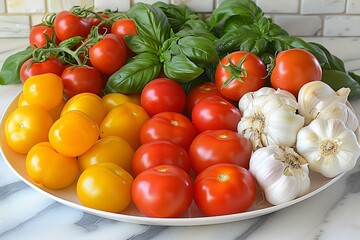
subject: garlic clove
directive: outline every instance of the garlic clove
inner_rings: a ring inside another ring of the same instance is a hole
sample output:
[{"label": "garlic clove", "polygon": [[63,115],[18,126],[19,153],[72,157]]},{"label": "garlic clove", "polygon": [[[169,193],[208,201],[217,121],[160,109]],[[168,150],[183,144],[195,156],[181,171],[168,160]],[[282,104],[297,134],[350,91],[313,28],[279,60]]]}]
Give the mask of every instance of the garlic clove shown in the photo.
[{"label": "garlic clove", "polygon": [[331,178],[336,176],[341,173],[351,170],[355,166],[360,154],[360,145],[354,132],[346,127],[342,121],[338,119],[331,119],[327,120],[319,119],[315,119],[307,126],[302,128],[298,133],[297,138],[296,149],[307,161],[311,170],[318,172],[326,177]]}]

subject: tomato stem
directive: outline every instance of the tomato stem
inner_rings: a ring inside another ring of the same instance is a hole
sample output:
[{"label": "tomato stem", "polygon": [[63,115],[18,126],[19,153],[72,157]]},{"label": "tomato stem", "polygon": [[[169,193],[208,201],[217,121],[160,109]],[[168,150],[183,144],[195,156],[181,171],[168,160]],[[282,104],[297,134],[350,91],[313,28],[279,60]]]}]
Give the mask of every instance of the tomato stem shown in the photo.
[{"label": "tomato stem", "polygon": [[221,87],[221,88],[225,88],[228,84],[234,80],[236,80],[242,82],[243,82],[242,78],[247,76],[247,74],[246,70],[242,68],[242,65],[246,59],[246,57],[250,54],[245,54],[240,60],[238,64],[236,66],[231,60],[231,58],[229,54],[227,56],[228,61],[228,65],[225,65],[220,62],[221,66],[230,73],[230,75],[226,80]]},{"label": "tomato stem", "polygon": [[224,182],[225,182],[229,180],[229,176],[230,175],[226,174],[223,173],[219,175],[217,179],[219,180],[217,181]]}]

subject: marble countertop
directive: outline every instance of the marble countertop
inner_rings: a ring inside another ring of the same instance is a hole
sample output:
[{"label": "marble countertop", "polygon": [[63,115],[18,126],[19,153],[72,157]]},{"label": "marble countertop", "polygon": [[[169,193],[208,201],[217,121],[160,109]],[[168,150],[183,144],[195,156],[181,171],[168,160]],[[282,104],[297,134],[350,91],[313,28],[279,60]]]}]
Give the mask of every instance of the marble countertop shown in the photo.
[{"label": "marble countertop", "polygon": [[[262,216],[246,220],[221,224],[197,226],[180,226],[176,227],[143,225],[116,221],[99,217],[68,207],[49,198],[29,187],[18,178],[6,164],[4,159],[0,156],[0,240],[43,240],[47,239],[58,240],[68,239],[66,240],[78,239],[135,240],[155,239],[162,240],[190,239],[194,240],[203,239],[212,240],[219,239],[223,240],[262,239],[291,240],[299,239],[330,240],[334,239],[351,240],[360,238],[360,162],[349,172],[328,188],[305,200],[279,211]],[[360,73],[360,38],[303,38],[324,44],[331,52],[343,60],[348,70]],[[15,52],[24,48],[27,43],[27,39],[0,39],[0,67],[6,57]],[[0,114],[2,114],[10,102],[21,89],[21,85],[10,85],[8,86],[0,86]],[[351,103],[360,119],[360,99]]]}]

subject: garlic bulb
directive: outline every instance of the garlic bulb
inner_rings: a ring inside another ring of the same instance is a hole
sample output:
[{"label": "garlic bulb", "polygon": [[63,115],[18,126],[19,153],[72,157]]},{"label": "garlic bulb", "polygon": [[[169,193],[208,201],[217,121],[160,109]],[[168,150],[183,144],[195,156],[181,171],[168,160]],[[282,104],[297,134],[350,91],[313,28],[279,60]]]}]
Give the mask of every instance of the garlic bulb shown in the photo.
[{"label": "garlic bulb", "polygon": [[350,92],[350,88],[342,88],[335,92],[330,86],[323,82],[319,81],[314,81],[306,84],[300,89],[298,97],[299,109],[299,113],[305,117],[305,125],[309,124],[312,120],[317,119],[338,119],[344,122],[347,127],[353,131],[357,129],[359,124],[356,116],[353,110],[347,104],[347,99]]},{"label": "garlic bulb", "polygon": [[257,150],[252,154],[249,165],[249,170],[253,175],[264,192],[266,198],[269,203],[276,205],[290,201],[309,192],[310,186],[309,170],[306,161],[298,154],[293,149],[288,147],[282,148],[273,144],[272,146],[264,147]]},{"label": "garlic bulb", "polygon": [[249,92],[243,95],[243,96],[239,101],[238,106],[241,112],[243,112],[246,108],[252,101],[255,98],[259,96],[266,95],[277,94],[283,97],[282,99],[283,99],[284,104],[287,104],[297,110],[298,106],[295,96],[289,92],[284,90],[279,89],[275,90],[274,88],[267,87],[263,87],[258,90],[254,92]]},{"label": "garlic bulb", "polygon": [[298,133],[296,147],[297,151],[306,159],[309,164],[309,168],[312,170],[320,173],[326,177],[332,178],[343,172],[350,170],[355,166],[360,154],[360,146],[358,141],[354,132],[347,128],[343,122],[337,119],[324,120],[320,119],[315,119],[307,126],[302,128]]},{"label": "garlic bulb", "polygon": [[298,130],[304,126],[304,118],[296,113],[294,105],[290,105],[284,100],[285,96],[278,94],[270,94],[268,95],[261,95],[254,98],[247,106],[243,112],[242,118],[238,124],[238,132],[240,133],[252,142],[253,148],[255,150],[259,148],[273,144],[281,146],[288,146],[290,147],[294,145],[296,141],[296,137]]}]

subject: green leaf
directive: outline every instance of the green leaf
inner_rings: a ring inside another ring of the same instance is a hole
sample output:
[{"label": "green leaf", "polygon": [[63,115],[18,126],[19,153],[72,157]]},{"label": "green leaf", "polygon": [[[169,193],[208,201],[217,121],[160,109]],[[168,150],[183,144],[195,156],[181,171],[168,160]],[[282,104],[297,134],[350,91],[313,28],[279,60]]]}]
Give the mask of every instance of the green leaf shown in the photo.
[{"label": "green leaf", "polygon": [[80,36],[76,36],[62,41],[60,42],[59,47],[68,48],[70,49],[78,45],[84,38]]},{"label": "green leaf", "polygon": [[326,83],[336,91],[341,88],[345,87],[351,89],[351,91],[349,95],[349,99],[351,100],[360,98],[360,77],[351,72],[348,73],[337,70],[324,70],[322,73],[322,81]]},{"label": "green leaf", "polygon": [[155,55],[158,51],[160,47],[153,39],[146,36],[140,35],[128,35],[124,37],[127,44],[132,51],[138,54],[146,52],[155,53]]},{"label": "green leaf", "polygon": [[0,85],[5,85],[19,83],[21,82],[20,77],[20,69],[23,63],[31,57],[32,55],[33,50],[30,48],[26,48],[28,49],[23,50],[12,55],[5,59],[5,60],[1,69],[0,74]]},{"label": "green leaf", "polygon": [[170,61],[165,61],[164,64],[164,72],[167,77],[175,80],[179,82],[187,82],[192,80],[196,78],[202,74],[204,70],[192,62],[183,54],[178,54],[180,55],[173,56]]},{"label": "green leaf", "polygon": [[188,59],[197,64],[204,64],[218,61],[218,55],[215,47],[212,41],[204,37],[198,36],[187,36],[180,38],[177,43],[181,52],[185,55]]},{"label": "green leaf", "polygon": [[327,57],[329,64],[328,68],[330,69],[339,70],[345,72],[346,72],[345,66],[343,61],[341,59],[334,55],[330,53],[328,49],[327,49],[322,45],[318,43],[310,42],[308,43],[314,46],[312,47],[316,47],[322,50]]},{"label": "green leaf", "polygon": [[158,56],[152,53],[141,53],[133,58],[121,68],[110,77],[105,88],[105,93],[116,92],[127,94],[128,93],[140,93],[146,84],[159,75],[161,68],[161,64],[159,61]]},{"label": "green leaf", "polygon": [[134,20],[138,31],[139,35],[145,36],[154,40],[157,45],[161,46],[164,41],[169,38],[170,34],[170,29],[171,27],[165,14],[160,8],[147,4],[139,2],[132,7],[128,12],[128,16]]}]

